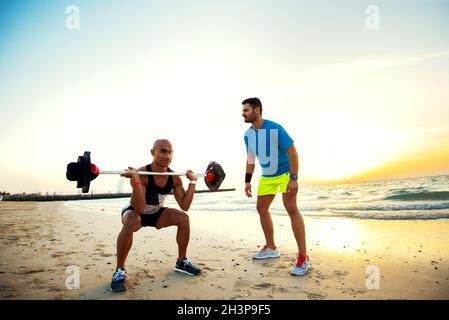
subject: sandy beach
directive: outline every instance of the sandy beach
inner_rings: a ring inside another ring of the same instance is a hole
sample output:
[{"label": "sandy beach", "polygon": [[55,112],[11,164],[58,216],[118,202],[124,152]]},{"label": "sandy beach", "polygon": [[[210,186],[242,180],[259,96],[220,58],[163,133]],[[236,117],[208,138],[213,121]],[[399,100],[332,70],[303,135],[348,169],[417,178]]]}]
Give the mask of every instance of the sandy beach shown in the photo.
[{"label": "sandy beach", "polygon": [[[254,261],[252,257],[264,242],[257,213],[243,214],[236,212],[190,212],[191,230],[188,257],[204,270],[199,277],[190,277],[173,271],[177,250],[175,239],[176,227],[165,229],[144,228],[135,234],[133,247],[127,262],[129,276],[128,291],[124,293],[112,293],[109,289],[111,277],[115,267],[116,237],[121,227],[119,212],[112,214],[98,209],[85,211],[69,208],[61,202],[45,203],[0,202],[1,249],[0,291],[1,299],[258,299],[449,299],[449,219],[403,221],[385,220],[368,220],[349,218],[317,218],[305,217],[309,255],[314,269],[305,277],[293,277],[289,272],[295,261],[295,246],[288,216],[273,216],[276,240],[281,252],[279,260]],[[66,285],[66,268],[73,265],[79,267],[79,289],[68,289]],[[367,287],[367,279],[373,269],[379,271],[379,286]]]}]

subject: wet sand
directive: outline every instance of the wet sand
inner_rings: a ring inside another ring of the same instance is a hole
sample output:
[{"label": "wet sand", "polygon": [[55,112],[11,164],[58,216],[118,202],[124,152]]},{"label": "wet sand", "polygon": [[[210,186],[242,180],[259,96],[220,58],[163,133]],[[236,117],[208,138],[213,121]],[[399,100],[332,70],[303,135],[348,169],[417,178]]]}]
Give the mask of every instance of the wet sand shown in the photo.
[{"label": "wet sand", "polygon": [[[83,211],[66,207],[63,203],[0,202],[0,264],[0,299],[263,299],[449,299],[449,219],[413,221],[367,220],[340,218],[318,218],[304,217],[307,230],[308,252],[313,268],[305,277],[293,277],[289,272],[295,261],[296,248],[288,216],[273,216],[277,244],[281,252],[281,258],[272,260],[254,261],[252,257],[264,242],[257,214],[247,214],[236,212],[189,212],[191,220],[191,236],[188,253],[190,260],[203,269],[202,274],[196,277],[175,273],[173,269],[177,254],[176,227],[164,229],[143,228],[135,234],[133,247],[126,263],[129,275],[128,292],[115,294],[108,289],[115,266],[116,237],[121,227],[119,212],[113,214],[98,210]],[[73,265],[79,268],[80,289],[68,289],[66,268]]]}]

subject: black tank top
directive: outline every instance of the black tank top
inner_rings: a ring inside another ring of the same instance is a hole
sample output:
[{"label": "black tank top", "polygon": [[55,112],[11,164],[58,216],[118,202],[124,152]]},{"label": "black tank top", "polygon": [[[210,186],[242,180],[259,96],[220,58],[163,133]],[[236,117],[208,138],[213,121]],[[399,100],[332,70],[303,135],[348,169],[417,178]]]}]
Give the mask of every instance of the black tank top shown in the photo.
[{"label": "black tank top", "polygon": [[[167,196],[173,189],[174,183],[173,176],[169,176],[166,184],[162,188],[155,184],[154,176],[150,175],[148,177],[148,183],[146,187],[146,192],[145,196],[147,205],[156,205],[163,206],[165,200]],[[152,171],[149,163],[146,167],[146,171]],[[169,168],[166,170],[169,172],[174,172]]]}]

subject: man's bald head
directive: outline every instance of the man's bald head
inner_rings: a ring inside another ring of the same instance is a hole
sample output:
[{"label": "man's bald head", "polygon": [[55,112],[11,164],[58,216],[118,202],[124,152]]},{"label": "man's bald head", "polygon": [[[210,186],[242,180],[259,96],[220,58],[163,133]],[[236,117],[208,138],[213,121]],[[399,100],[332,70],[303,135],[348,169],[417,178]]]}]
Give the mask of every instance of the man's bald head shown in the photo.
[{"label": "man's bald head", "polygon": [[169,167],[167,166],[171,163],[173,152],[172,145],[170,141],[166,139],[157,139],[153,144],[153,148],[151,149],[151,153],[153,157],[153,162],[154,162],[161,167]]},{"label": "man's bald head", "polygon": [[163,146],[169,146],[171,150],[172,147],[171,142],[169,140],[165,139],[158,139],[154,141],[153,145],[153,149],[157,149],[162,147]]}]

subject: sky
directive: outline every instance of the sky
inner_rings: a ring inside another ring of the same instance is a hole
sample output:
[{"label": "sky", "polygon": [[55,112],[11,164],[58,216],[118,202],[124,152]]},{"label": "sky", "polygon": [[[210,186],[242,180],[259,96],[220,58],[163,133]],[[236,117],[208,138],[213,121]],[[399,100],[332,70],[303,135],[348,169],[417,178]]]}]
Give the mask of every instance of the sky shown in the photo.
[{"label": "sky", "polygon": [[[241,117],[242,99],[259,96],[263,104],[263,117],[281,124],[293,138],[299,154],[301,183],[331,183],[445,174],[449,171],[449,0],[395,1],[341,1],[337,4],[326,1],[98,1],[0,0],[0,191],[19,192],[76,193],[75,184],[65,179],[66,165],[87,150],[92,152],[92,161],[102,170],[119,170],[152,162],[150,151],[154,139],[167,138],[173,143],[174,156],[171,167],[176,171],[204,172],[209,161],[219,161],[227,175],[222,187],[243,188],[246,156],[243,135],[248,126]],[[123,177],[104,175],[91,183],[91,192],[115,192]],[[79,15],[68,9],[75,5]]]}]

